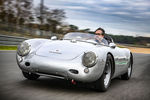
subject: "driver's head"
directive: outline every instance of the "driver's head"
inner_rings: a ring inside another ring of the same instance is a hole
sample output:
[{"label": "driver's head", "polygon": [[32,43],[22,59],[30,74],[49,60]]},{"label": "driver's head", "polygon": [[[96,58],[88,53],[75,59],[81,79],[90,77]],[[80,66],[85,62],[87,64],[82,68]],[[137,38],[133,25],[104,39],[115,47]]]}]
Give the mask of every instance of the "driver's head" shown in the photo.
[{"label": "driver's head", "polygon": [[105,31],[105,30],[101,28],[97,28],[99,29],[96,29],[95,34],[101,37],[104,37]]}]

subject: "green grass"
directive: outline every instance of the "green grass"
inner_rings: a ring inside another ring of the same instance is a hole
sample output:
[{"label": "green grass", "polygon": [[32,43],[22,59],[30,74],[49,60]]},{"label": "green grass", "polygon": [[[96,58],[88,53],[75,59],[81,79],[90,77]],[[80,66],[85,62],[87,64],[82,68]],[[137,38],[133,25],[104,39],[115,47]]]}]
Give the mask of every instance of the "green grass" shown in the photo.
[{"label": "green grass", "polygon": [[121,48],[127,48],[124,46],[117,46]]},{"label": "green grass", "polygon": [[0,50],[17,50],[17,46],[0,46]]}]

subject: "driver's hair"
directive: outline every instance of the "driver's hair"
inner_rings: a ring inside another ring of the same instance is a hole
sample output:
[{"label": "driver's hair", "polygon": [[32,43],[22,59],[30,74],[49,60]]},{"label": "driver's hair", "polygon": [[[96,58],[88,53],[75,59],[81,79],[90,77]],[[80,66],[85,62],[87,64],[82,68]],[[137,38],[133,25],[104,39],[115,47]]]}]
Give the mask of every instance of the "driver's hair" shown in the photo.
[{"label": "driver's hair", "polygon": [[105,30],[103,28],[99,27],[99,29],[98,27],[94,33],[99,30],[103,31],[102,32],[102,35],[105,35]]}]

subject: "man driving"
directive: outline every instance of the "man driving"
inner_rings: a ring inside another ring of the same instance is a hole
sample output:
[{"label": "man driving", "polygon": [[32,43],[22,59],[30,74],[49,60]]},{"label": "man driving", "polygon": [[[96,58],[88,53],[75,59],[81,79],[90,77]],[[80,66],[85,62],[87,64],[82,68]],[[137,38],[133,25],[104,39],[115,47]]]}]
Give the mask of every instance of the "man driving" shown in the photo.
[{"label": "man driving", "polygon": [[104,38],[105,32],[105,30],[101,28],[98,28],[98,30],[97,28],[95,32],[96,36],[95,38],[96,42],[101,43],[105,45],[108,45],[108,41]]}]

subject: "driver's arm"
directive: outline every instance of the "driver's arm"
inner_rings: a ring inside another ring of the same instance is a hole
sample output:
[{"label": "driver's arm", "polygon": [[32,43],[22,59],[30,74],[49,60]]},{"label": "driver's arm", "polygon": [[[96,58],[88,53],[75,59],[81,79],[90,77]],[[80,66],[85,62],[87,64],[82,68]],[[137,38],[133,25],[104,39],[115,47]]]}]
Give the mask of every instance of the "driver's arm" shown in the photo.
[{"label": "driver's arm", "polygon": [[95,36],[95,41],[99,43],[101,43],[102,39],[102,38],[97,37],[99,36]]},{"label": "driver's arm", "polygon": [[108,45],[108,41],[104,38],[100,41],[106,45]]}]

